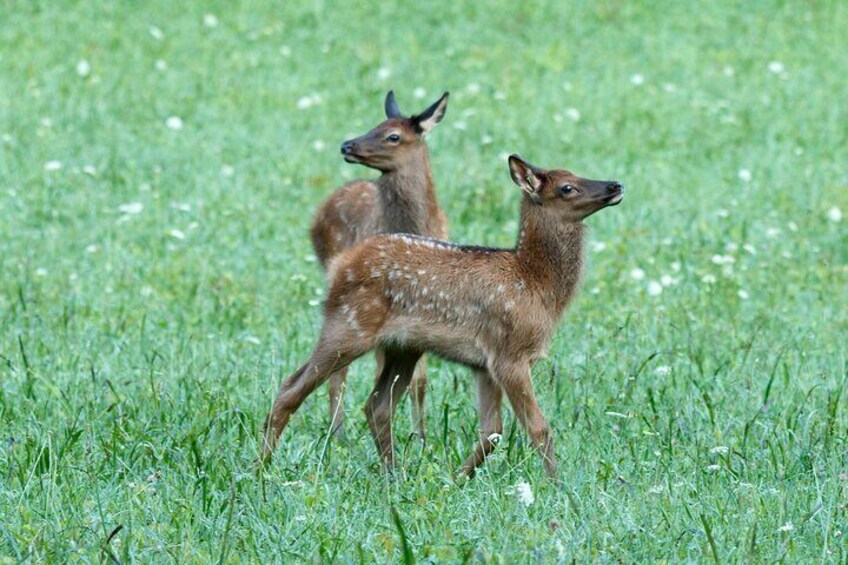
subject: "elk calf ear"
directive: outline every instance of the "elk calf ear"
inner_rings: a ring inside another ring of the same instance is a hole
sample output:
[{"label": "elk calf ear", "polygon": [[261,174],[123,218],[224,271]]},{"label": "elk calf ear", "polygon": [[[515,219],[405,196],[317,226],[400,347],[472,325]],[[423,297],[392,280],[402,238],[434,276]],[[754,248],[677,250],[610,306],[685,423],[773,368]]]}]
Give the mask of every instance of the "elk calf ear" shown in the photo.
[{"label": "elk calf ear", "polygon": [[388,119],[398,118],[402,118],[403,116],[399,109],[395,100],[394,94],[391,90],[386,94],[385,105],[385,112]]},{"label": "elk calf ear", "polygon": [[513,181],[526,193],[535,199],[534,200],[538,199],[538,192],[542,185],[542,181],[539,174],[542,171],[522,159],[518,155],[514,154],[509,157],[509,163],[510,171]]},{"label": "elk calf ear", "polygon": [[425,134],[429,131],[442,120],[445,114],[449,96],[449,92],[445,92],[440,99],[418,115],[412,118],[413,122],[420,133]]}]

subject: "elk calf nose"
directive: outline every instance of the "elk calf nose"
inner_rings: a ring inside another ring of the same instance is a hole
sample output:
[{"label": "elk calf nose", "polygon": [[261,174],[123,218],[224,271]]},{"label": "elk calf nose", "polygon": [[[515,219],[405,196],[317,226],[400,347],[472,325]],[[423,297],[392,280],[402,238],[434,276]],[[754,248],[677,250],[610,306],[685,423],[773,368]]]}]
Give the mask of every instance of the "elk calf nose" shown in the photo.
[{"label": "elk calf nose", "polygon": [[610,192],[615,192],[622,189],[622,185],[619,182],[615,181],[610,181],[607,185],[607,190]]},{"label": "elk calf nose", "polygon": [[356,143],[352,141],[347,141],[341,144],[341,153],[344,154],[350,153],[352,151],[356,148]]}]

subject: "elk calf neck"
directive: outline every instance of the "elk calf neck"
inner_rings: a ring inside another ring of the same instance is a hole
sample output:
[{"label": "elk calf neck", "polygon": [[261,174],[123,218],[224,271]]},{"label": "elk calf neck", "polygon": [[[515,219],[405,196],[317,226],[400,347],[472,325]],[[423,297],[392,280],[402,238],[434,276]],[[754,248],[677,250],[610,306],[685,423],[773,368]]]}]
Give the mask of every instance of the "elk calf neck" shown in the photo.
[{"label": "elk calf neck", "polygon": [[[359,180],[348,183],[331,195],[319,208],[313,220],[311,231],[312,246],[325,269],[331,260],[340,253],[370,236],[382,233],[407,233],[447,238],[447,224],[445,215],[438,204],[433,184],[425,135],[442,120],[447,106],[448,92],[418,115],[406,117],[399,110],[391,90],[385,100],[386,120],[364,135],[344,142],[341,146],[341,153],[346,161],[378,170],[382,175],[375,180]],[[331,429],[339,436],[343,435],[344,409],[343,395],[347,369],[338,369],[330,379],[330,403]],[[412,384],[413,418],[421,440],[425,437],[424,411],[426,383],[426,360],[420,359]],[[376,356],[378,377],[386,361],[386,353],[378,349]]]},{"label": "elk calf neck", "polygon": [[513,155],[508,159],[513,180],[523,190],[519,239],[513,250],[456,245],[430,238],[400,234],[372,237],[334,259],[328,272],[331,282],[326,304],[324,325],[309,361],[283,382],[266,422],[262,451],[267,460],[291,416],[310,393],[333,373],[373,348],[381,348],[392,353],[391,362],[386,362],[364,409],[375,443],[387,469],[395,464],[390,422],[396,405],[411,380],[416,362],[425,351],[471,367],[477,374],[479,399],[480,437],[474,451],[463,464],[461,471],[469,477],[494,448],[495,438],[502,433],[501,402],[504,393],[540,455],[548,475],[556,476],[556,462],[550,428],[537,404],[530,377],[531,366],[545,353],[557,322],[578,288],[581,272],[584,231],[583,220],[598,210],[620,203],[624,191],[618,182],[582,179],[565,170],[542,170]]}]

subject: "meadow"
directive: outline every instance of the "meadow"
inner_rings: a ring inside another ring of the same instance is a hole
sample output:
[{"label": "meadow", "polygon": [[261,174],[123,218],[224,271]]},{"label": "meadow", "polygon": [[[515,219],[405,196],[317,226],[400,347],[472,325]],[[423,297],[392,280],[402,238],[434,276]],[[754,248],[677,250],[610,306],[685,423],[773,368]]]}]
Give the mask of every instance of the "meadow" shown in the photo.
[{"label": "meadow", "polygon": [[[363,3],[323,2],[1,1],[0,6],[0,563],[37,562],[643,562],[841,562],[848,558],[848,389],[848,111],[847,2],[623,2],[619,1]],[[324,280],[307,238],[310,217],[324,197],[346,180],[373,177],[375,172],[342,162],[337,145],[383,120],[382,97],[391,88],[404,112],[421,111],[447,89],[452,94],[445,119],[428,137],[435,182],[454,241],[510,247],[516,239],[519,192],[509,179],[504,155],[514,152],[543,167],[564,167],[586,177],[619,179],[627,187],[623,203],[591,217],[584,288],[561,323],[547,357],[533,369],[537,396],[554,430],[563,483],[551,483],[507,408],[503,443],[473,481],[457,484],[453,474],[476,440],[475,382],[467,369],[431,360],[426,448],[411,437],[408,401],[396,413],[400,469],[392,481],[383,474],[361,408],[373,383],[371,359],[354,363],[349,379],[347,439],[329,439],[326,391],[318,391],[295,416],[271,465],[257,476],[252,470],[261,425],[280,381],[306,359],[319,327]]]}]

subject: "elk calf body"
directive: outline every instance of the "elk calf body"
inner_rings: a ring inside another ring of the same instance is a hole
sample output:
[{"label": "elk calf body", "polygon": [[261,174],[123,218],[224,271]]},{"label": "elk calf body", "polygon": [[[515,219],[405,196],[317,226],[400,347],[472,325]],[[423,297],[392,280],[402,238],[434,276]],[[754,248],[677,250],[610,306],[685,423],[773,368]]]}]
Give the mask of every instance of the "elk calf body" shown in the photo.
[{"label": "elk calf body", "polygon": [[547,473],[555,476],[556,464],[550,428],[537,403],[530,377],[531,366],[544,355],[557,322],[576,291],[580,277],[585,217],[605,207],[620,203],[623,189],[618,182],[582,179],[565,170],[541,170],[513,155],[509,161],[512,178],[524,193],[521,208],[520,233],[516,247],[509,250],[457,245],[425,237],[395,234],[373,237],[341,254],[329,267],[330,288],[326,303],[325,318],[318,342],[308,362],[283,382],[266,422],[262,448],[264,460],[270,456],[290,417],[317,386],[358,357],[377,347],[390,352],[364,410],[382,461],[390,469],[394,462],[391,428],[392,412],[413,377],[414,367],[425,351],[471,367],[478,377],[480,436],[474,451],[463,464],[462,471],[470,476],[494,447],[492,435],[502,433],[501,404],[504,393],[541,456]]},{"label": "elk calf body", "polygon": [[[373,181],[358,180],[348,183],[331,195],[319,208],[313,220],[311,238],[317,256],[324,267],[338,254],[370,236],[382,233],[409,233],[443,238],[447,237],[446,217],[438,204],[434,190],[425,135],[442,120],[446,110],[448,93],[418,115],[406,117],[399,110],[391,90],[385,100],[386,120],[364,135],[341,144],[341,152],[346,162],[360,164],[381,171],[381,176]],[[344,408],[343,395],[347,369],[339,367],[330,378],[330,402],[331,428],[334,433],[343,434]],[[413,413],[416,427],[423,441],[425,433],[424,412],[424,397],[426,386],[425,360],[421,359],[417,365],[412,387]],[[378,377],[387,361],[385,352],[378,348],[376,355]]]}]

